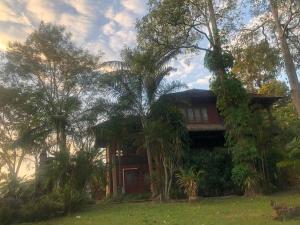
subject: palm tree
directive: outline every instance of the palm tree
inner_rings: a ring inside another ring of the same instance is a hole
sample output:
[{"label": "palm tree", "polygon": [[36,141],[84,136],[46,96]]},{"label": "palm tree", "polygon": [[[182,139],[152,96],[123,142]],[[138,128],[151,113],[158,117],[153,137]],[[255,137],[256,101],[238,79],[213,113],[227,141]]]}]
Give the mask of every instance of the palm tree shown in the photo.
[{"label": "palm tree", "polygon": [[102,68],[114,68],[109,70],[103,78],[102,83],[106,85],[104,86],[111,94],[118,109],[129,115],[133,115],[139,118],[142,127],[145,147],[147,155],[150,179],[150,186],[153,198],[157,193],[153,181],[153,160],[151,148],[149,141],[149,136],[146,131],[148,130],[149,122],[149,116],[154,105],[161,96],[174,91],[183,87],[183,84],[179,82],[167,82],[165,78],[169,75],[172,69],[168,64],[177,52],[165,53],[152,49],[145,51],[137,49],[125,49],[122,54],[123,61],[113,62],[107,62],[102,65]]}]

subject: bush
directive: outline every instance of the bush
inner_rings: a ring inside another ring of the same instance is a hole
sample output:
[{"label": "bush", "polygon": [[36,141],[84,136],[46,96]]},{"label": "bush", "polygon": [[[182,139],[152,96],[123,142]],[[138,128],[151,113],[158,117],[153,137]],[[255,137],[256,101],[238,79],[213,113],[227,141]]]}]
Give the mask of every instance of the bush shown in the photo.
[{"label": "bush", "polygon": [[34,201],[29,202],[23,205],[20,211],[20,217],[21,217],[23,221],[36,221],[48,219],[59,215],[62,215],[64,211],[64,204],[61,202],[54,200],[51,195],[45,195],[39,199]]},{"label": "bush", "polygon": [[15,222],[18,217],[18,210],[12,208],[7,206],[0,206],[0,224],[3,225],[9,225]]},{"label": "bush", "polygon": [[62,191],[63,195],[62,198],[63,198],[64,206],[64,212],[67,213],[73,212],[78,210],[87,205],[88,204],[92,203],[92,200],[88,197],[86,193],[82,192],[80,192],[71,188],[69,187],[71,186],[66,185]]},{"label": "bush", "polygon": [[19,210],[21,203],[21,201],[11,197],[6,197],[8,198],[2,198],[0,201],[0,224],[3,225],[8,225],[13,223],[16,222],[19,217]]},{"label": "bush", "polygon": [[30,200],[25,203],[8,198],[0,202],[0,225],[8,225],[17,222],[30,222],[44,220],[59,216],[64,214],[78,210],[85,206],[91,202],[88,197],[84,194],[73,189],[66,185],[63,189],[60,188],[53,191],[53,192],[35,199]]},{"label": "bush", "polygon": [[191,155],[190,162],[188,166],[194,167],[198,170],[202,170],[206,172],[202,177],[200,183],[201,183],[200,188],[200,194],[206,196],[217,196],[227,194],[231,194],[234,186],[231,178],[232,162],[231,156],[227,149],[223,148],[216,148],[211,150],[207,149],[193,149],[190,155]]}]

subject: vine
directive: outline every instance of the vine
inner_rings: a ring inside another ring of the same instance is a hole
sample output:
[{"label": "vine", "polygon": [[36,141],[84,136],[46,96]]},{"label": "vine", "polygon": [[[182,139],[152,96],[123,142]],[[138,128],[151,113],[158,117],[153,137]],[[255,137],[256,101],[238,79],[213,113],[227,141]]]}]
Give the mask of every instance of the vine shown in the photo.
[{"label": "vine", "polygon": [[253,192],[256,186],[258,178],[257,173],[255,170],[255,160],[257,156],[257,148],[252,134],[254,130],[250,127],[252,114],[249,105],[250,100],[248,95],[240,80],[238,80],[234,73],[230,72],[229,71],[233,64],[233,58],[230,53],[221,53],[221,57],[216,54],[210,53],[205,56],[205,66],[212,71],[216,71],[222,67],[225,72],[221,83],[221,78],[215,75],[211,81],[211,89],[217,97],[217,107],[224,120],[224,124],[226,128],[225,138],[226,140],[226,144],[231,152],[234,165],[232,172],[232,178],[235,184],[236,184],[243,188],[246,193]]}]

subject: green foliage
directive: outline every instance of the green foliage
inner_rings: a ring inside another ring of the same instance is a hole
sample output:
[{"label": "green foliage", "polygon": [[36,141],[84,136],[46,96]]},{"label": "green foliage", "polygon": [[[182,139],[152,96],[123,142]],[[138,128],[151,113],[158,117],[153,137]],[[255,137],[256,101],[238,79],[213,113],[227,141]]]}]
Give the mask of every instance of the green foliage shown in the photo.
[{"label": "green foliage", "polygon": [[215,196],[227,194],[232,192],[234,188],[233,183],[231,178],[232,162],[232,158],[230,152],[225,148],[216,148],[211,150],[209,149],[192,149],[188,152],[189,156],[188,155],[189,159],[185,159],[185,165],[188,167],[193,167],[199,170],[206,171],[201,178],[201,186],[199,189],[200,193],[206,196]]},{"label": "green foliage", "polygon": [[232,171],[232,178],[235,183],[244,189],[254,180],[256,175],[254,162],[258,155],[258,151],[255,140],[251,134],[253,131],[250,126],[252,114],[249,107],[249,98],[247,93],[240,81],[236,78],[234,74],[228,73],[224,76],[223,88],[220,87],[218,77],[211,84],[212,89],[218,97],[217,100],[217,105],[220,112],[224,119],[226,130],[226,141],[227,145],[231,151],[234,164]]},{"label": "green foliage", "polygon": [[162,165],[163,170],[155,172],[155,178],[158,191],[161,193],[163,199],[169,200],[170,196],[170,191],[172,187],[173,183],[173,177],[176,170],[180,165],[182,161],[182,157],[184,152],[188,148],[187,133],[184,121],[182,115],[179,110],[175,106],[170,104],[162,100],[153,105],[153,106],[148,125],[146,130],[146,134],[149,138],[149,143],[154,155],[158,166]]},{"label": "green foliage", "polygon": [[83,99],[88,97],[92,92],[95,81],[98,58],[90,54],[86,51],[76,46],[71,39],[71,34],[66,31],[65,27],[42,22],[38,28],[29,35],[24,43],[15,42],[10,44],[5,55],[6,62],[4,70],[7,86],[18,88],[23,92],[27,92],[31,95],[29,100],[31,108],[30,115],[34,114],[34,118],[39,122],[38,127],[42,134],[46,133],[46,137],[55,134],[58,146],[60,150],[67,151],[67,147],[66,143],[68,132],[75,122],[76,124],[75,115],[81,111],[84,106],[81,104]]},{"label": "green foliage", "polygon": [[218,55],[220,54],[215,51],[207,51],[204,58],[204,63],[205,67],[209,69],[210,71],[214,72],[221,69],[222,70],[232,68],[234,60],[234,59],[231,53],[229,52],[222,52],[221,57]]},{"label": "green foliage", "polygon": [[257,89],[262,87],[262,85],[267,84],[278,76],[280,67],[280,61],[279,54],[278,50],[270,46],[270,44],[266,41],[262,41],[258,43],[247,43],[247,48],[235,48],[233,52],[235,61],[232,72],[238,75],[236,76],[241,80],[248,90],[253,91],[257,91]]},{"label": "green foliage", "polygon": [[214,1],[210,2],[213,4],[213,16],[209,12],[207,1],[175,0],[149,0],[149,10],[148,14],[138,21],[137,27],[138,31],[138,42],[141,47],[146,49],[150,46],[158,49],[162,49],[166,52],[170,52],[175,51],[176,53],[189,52],[197,52],[201,50],[209,50],[204,43],[210,42],[209,43],[213,49],[219,43],[215,43],[216,39],[212,37],[212,32],[216,32],[211,26],[212,18],[214,16],[218,25],[220,39],[222,43],[226,42],[226,36],[230,31],[234,21],[233,17],[237,18],[236,1],[228,0],[224,1],[222,7],[217,6]]},{"label": "green foliage", "polygon": [[184,193],[188,195],[189,200],[192,200],[198,196],[198,190],[200,179],[202,177],[200,177],[203,172],[204,171],[197,171],[193,168],[191,167],[183,170],[182,167],[176,175],[178,185],[184,189]]},{"label": "green foliage", "polygon": [[300,160],[300,137],[298,136],[299,137],[295,137],[292,141],[288,143],[286,147],[288,152],[289,152],[289,158],[291,159],[295,159],[296,161],[296,159]]},{"label": "green foliage", "polygon": [[266,96],[276,96],[283,97],[287,98],[289,94],[289,89],[286,83],[281,81],[276,80],[272,80],[267,83],[263,84],[258,91],[259,94]]},{"label": "green foliage", "polygon": [[53,199],[51,195],[45,195],[38,199],[33,201],[30,201],[24,204],[21,208],[19,213],[22,221],[36,221],[48,219],[62,215],[64,212],[64,203],[60,200],[62,199]]},{"label": "green foliage", "polygon": [[83,208],[85,206],[90,202],[85,192],[80,192],[72,187],[68,185],[66,185],[60,190],[62,193],[62,198],[64,206],[64,212],[67,213],[73,212]]},{"label": "green foliage", "polygon": [[244,163],[245,164],[240,164],[235,166],[232,171],[232,180],[241,187],[246,195],[252,195],[258,192],[260,187],[260,177],[258,173],[250,166]]}]

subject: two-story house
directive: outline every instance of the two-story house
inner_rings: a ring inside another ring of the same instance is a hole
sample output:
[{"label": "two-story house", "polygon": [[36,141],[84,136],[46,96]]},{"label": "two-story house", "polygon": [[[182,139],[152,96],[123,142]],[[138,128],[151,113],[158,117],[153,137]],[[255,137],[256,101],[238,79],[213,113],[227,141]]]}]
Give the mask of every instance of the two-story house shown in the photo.
[{"label": "two-story house", "polygon": [[[216,107],[216,96],[214,96],[213,92],[208,90],[191,89],[185,91],[169,94],[163,97],[166,100],[171,102],[177,106],[182,113],[186,123],[187,129],[189,133],[190,147],[194,149],[201,148],[211,149],[217,147],[223,147],[225,143],[224,133],[225,129],[222,119]],[[133,147],[127,150],[121,149],[117,149],[117,147],[108,146],[108,144],[98,139],[96,142],[97,146],[106,148],[106,162],[110,165],[110,169],[107,175],[108,186],[107,187],[107,193],[115,193],[117,188],[121,189],[123,193],[140,193],[149,191],[148,166],[145,151],[140,151]],[[251,95],[251,104],[256,104],[260,107],[268,109],[272,106],[274,102],[278,100],[278,97],[270,97],[258,95]]]}]

